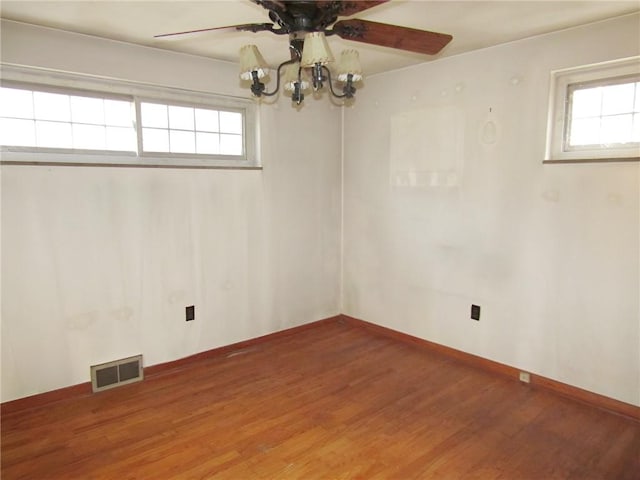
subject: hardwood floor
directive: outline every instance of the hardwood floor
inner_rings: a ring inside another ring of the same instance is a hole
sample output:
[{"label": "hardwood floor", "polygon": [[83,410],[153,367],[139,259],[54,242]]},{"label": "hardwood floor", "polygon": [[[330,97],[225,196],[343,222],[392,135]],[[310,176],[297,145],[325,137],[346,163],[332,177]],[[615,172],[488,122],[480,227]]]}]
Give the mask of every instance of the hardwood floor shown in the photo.
[{"label": "hardwood floor", "polygon": [[525,479],[640,479],[640,423],[459,363],[448,358],[336,320],[299,332],[147,378],[144,382],[6,415],[2,419],[1,479],[199,479],[204,478],[239,479],[388,479],[434,478]]}]

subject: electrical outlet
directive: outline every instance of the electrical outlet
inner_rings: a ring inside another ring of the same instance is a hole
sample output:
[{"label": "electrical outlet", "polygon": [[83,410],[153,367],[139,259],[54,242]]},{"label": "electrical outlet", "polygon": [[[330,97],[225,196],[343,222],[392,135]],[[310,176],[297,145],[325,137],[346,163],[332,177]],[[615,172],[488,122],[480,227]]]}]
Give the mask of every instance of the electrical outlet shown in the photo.
[{"label": "electrical outlet", "polygon": [[185,309],[185,315],[186,321],[191,321],[195,319],[195,306],[191,305],[193,306],[187,306]]},{"label": "electrical outlet", "polygon": [[474,320],[479,321],[480,319],[480,306],[471,304],[471,319]]},{"label": "electrical outlet", "polygon": [[521,371],[520,373],[519,371],[519,380],[524,383],[530,383],[530,373]]}]

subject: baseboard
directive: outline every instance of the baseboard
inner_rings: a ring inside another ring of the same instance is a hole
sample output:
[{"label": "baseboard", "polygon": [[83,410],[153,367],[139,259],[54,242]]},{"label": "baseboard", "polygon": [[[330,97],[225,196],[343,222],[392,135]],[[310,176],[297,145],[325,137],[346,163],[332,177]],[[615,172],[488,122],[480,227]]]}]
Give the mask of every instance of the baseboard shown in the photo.
[{"label": "baseboard", "polygon": [[189,365],[197,361],[225,355],[231,352],[252,347],[268,341],[289,336],[307,330],[312,329],[324,324],[338,321],[342,317],[339,315],[286,329],[232,344],[219,347],[176,360],[147,367],[144,368],[145,379],[146,378],[172,371]]},{"label": "baseboard", "polygon": [[92,392],[91,381],[83,383],[21,398],[15,400],[4,402],[0,405],[0,415],[4,416],[8,414],[53,403],[72,398],[76,398],[90,395]]},{"label": "baseboard", "polygon": [[[332,322],[339,322],[366,329],[371,332],[441,354],[478,368],[518,380],[520,372],[517,368],[455,349],[346,315],[339,315],[228,345],[220,347],[172,361],[154,365],[144,368],[145,378],[161,375],[188,366],[194,362],[227,354],[231,352],[252,347],[271,340],[288,336]],[[545,389],[588,405],[640,421],[640,407],[633,405],[535,374],[530,374],[530,387]],[[4,415],[19,411],[42,406],[67,399],[91,395],[91,382],[79,384],[2,403],[0,407],[0,414]]]},{"label": "baseboard", "polygon": [[[224,355],[233,351],[248,348],[271,340],[288,336],[310,329],[314,328],[326,323],[335,322],[340,319],[340,316],[335,316],[279,331],[251,339],[220,347],[172,361],[154,365],[144,368],[144,377],[148,378],[185,367],[197,361]],[[92,394],[91,382],[87,382],[5,402],[0,405],[0,415],[5,415],[15,412],[37,407],[41,407],[53,403],[78,397],[87,396]]]},{"label": "baseboard", "polygon": [[[345,315],[340,315],[340,321],[352,326],[360,327],[377,334],[436,352],[478,368],[509,377],[519,381],[520,369],[432,342],[359,319]],[[548,378],[530,373],[529,387],[545,389],[588,405],[636,420],[640,422],[640,407],[614,399]]]}]

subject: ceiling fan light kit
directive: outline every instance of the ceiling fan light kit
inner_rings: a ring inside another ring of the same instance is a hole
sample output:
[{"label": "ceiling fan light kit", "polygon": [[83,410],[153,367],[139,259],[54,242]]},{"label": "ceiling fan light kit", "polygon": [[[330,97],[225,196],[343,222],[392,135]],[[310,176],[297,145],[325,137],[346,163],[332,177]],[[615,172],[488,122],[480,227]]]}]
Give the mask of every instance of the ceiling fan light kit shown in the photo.
[{"label": "ceiling fan light kit", "polygon": [[292,92],[296,89],[296,83],[298,83],[298,87],[303,90],[307,90],[310,86],[306,72],[300,70],[300,62],[289,64],[285,67],[283,77],[283,87],[285,91]]},{"label": "ceiling fan light kit", "polygon": [[329,63],[334,62],[334,58],[331,52],[325,36],[323,32],[312,32],[305,35],[304,48],[302,53],[301,64],[304,67],[312,67],[316,64],[325,65]]},{"label": "ceiling fan light kit", "polygon": [[[341,16],[350,16],[389,1],[379,0],[338,1],[333,0],[250,0],[269,11],[269,19],[274,23],[261,23],[209,28],[156,36],[162,37],[215,30],[230,29],[253,32],[267,31],[279,35],[288,34],[291,59],[280,64],[276,70],[276,85],[273,91],[267,92],[263,79],[267,78],[268,67],[256,45],[246,45],[240,49],[240,79],[251,82],[251,92],[257,97],[272,96],[278,93],[282,82],[283,89],[290,93],[294,103],[299,106],[304,98],[303,91],[312,86],[315,92],[321,91],[327,83],[332,96],[349,100],[354,97],[356,90],[354,83],[361,81],[363,74],[357,50],[349,49],[342,52],[336,70],[338,83],[342,84],[342,93],[336,93],[330,70],[327,65],[335,61],[325,36],[336,35],[342,39],[430,55],[438,54],[452,39],[451,35],[357,19],[337,20]],[[307,78],[311,75],[311,84]]]},{"label": "ceiling fan light kit", "polygon": [[240,51],[240,66],[241,72],[239,77],[243,80],[252,80],[253,76],[253,72],[256,72],[257,78],[264,78],[267,74],[267,69],[266,62],[256,46],[254,45],[244,45]]},{"label": "ceiling fan light kit", "polygon": [[345,83],[348,79],[348,75],[352,75],[352,80],[355,82],[362,80],[362,70],[359,58],[359,54],[356,50],[351,49],[342,51],[338,66],[338,80]]},{"label": "ceiling fan light kit", "polygon": [[292,58],[280,64],[276,70],[276,88],[270,92],[266,91],[266,86],[261,80],[265,77],[268,67],[256,45],[245,45],[240,50],[240,79],[245,80],[251,80],[251,91],[256,97],[272,96],[278,93],[281,83],[285,91],[290,92],[292,100],[296,105],[300,105],[304,99],[303,91],[308,90],[310,84],[307,78],[309,71],[311,76],[311,84],[316,92],[322,90],[325,84],[329,85],[329,90],[334,97],[350,99],[354,97],[356,89],[353,83],[362,80],[362,71],[359,60],[358,52],[354,50],[346,50],[342,52],[338,66],[338,71],[337,81],[343,84],[341,93],[336,92],[331,76],[331,70],[326,66],[335,61],[326,39],[324,32],[310,32],[305,34],[303,42],[299,41],[296,34],[291,36],[290,50]]}]

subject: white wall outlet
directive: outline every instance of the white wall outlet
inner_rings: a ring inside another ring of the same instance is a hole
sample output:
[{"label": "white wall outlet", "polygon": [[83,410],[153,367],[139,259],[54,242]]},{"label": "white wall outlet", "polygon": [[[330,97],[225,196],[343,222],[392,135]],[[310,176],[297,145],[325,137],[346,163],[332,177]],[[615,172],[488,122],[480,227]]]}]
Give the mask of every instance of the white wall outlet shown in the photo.
[{"label": "white wall outlet", "polygon": [[530,373],[526,372],[519,372],[519,380],[522,382],[526,383],[530,383]]}]

